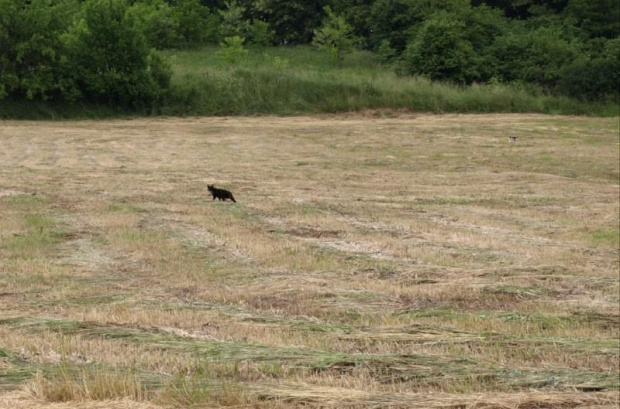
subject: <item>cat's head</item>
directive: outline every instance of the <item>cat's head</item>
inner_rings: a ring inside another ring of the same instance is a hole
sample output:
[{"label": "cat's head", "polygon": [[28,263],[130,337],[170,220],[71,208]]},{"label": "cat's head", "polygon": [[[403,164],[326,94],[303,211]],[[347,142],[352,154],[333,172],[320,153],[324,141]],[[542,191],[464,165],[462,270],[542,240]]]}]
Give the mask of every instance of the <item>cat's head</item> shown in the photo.
[{"label": "cat's head", "polygon": [[214,187],[214,185],[207,185],[208,191],[213,191]]}]

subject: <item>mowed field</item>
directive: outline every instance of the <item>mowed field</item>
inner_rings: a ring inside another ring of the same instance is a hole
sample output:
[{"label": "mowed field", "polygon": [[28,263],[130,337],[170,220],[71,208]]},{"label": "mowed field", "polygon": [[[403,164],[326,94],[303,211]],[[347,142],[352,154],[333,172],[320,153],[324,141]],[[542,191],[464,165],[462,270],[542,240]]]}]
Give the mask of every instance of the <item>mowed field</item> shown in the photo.
[{"label": "mowed field", "polygon": [[[0,408],[203,408],[227,406],[238,408],[616,408],[619,396],[619,119],[526,115],[374,115],[160,119],[58,122],[0,122]],[[209,184],[232,190],[238,203],[212,201],[205,187]],[[508,143],[508,135],[518,136],[517,144]]]}]

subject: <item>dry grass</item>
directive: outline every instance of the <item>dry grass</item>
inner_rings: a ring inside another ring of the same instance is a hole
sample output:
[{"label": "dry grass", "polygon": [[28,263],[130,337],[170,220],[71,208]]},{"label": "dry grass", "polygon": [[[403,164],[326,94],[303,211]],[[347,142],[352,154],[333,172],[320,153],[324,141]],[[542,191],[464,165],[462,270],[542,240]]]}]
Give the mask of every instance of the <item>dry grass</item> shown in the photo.
[{"label": "dry grass", "polygon": [[136,401],[146,400],[147,394],[138,377],[134,374],[109,372],[93,369],[80,371],[76,374],[71,373],[70,369],[61,367],[53,373],[52,379],[46,379],[41,372],[37,372],[33,379],[24,384],[24,388],[33,398],[50,402],[68,402],[88,400],[102,401],[126,398]]},{"label": "dry grass", "polygon": [[[358,114],[333,117],[170,119],[90,122],[3,122],[0,131],[0,385],[0,408],[42,407],[125,408],[201,407],[276,408],[302,407],[505,408],[612,407],[618,400],[619,334],[619,144],[617,119],[513,115],[388,116]],[[212,202],[206,193],[207,182],[232,190],[239,204]],[[508,144],[508,134],[519,136],[517,144]]]}]

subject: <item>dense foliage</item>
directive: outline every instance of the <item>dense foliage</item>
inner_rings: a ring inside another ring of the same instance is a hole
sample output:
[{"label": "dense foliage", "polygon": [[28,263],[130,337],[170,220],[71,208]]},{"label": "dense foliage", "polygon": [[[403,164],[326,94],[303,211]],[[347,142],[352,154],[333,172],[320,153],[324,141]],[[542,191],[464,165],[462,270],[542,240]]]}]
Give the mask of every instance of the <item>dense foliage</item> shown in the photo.
[{"label": "dense foliage", "polygon": [[222,56],[235,54],[235,58],[222,58],[227,61],[244,57],[243,45],[259,47],[310,44],[327,51],[336,65],[340,66],[345,55],[354,47],[375,52],[378,60],[401,75],[422,76],[434,80],[459,84],[488,83],[516,84],[533,92],[567,96],[586,101],[617,101],[620,97],[620,2],[614,0],[244,0],[0,0],[0,99],[82,101],[138,108],[156,105],[169,88],[171,72],[168,64],[156,50],[202,46],[206,44],[223,44]]},{"label": "dense foliage", "polygon": [[143,31],[124,0],[91,0],[81,3],[74,0],[32,0],[26,4],[23,0],[0,0],[0,97],[91,102],[137,108],[152,104],[160,98],[162,92],[169,84],[171,73],[169,67],[148,45]]}]

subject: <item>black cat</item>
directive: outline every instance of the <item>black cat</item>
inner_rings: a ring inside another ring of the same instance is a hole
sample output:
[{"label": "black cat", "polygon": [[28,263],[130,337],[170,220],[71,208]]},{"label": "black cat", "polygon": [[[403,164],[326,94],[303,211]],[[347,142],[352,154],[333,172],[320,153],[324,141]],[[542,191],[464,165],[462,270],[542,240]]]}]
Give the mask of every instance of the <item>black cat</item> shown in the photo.
[{"label": "black cat", "polygon": [[219,189],[214,187],[214,185],[208,185],[208,190],[212,195],[214,201],[217,197],[217,199],[225,201],[228,199],[232,200],[232,202],[236,203],[236,201],[230,191],[223,189]]}]

